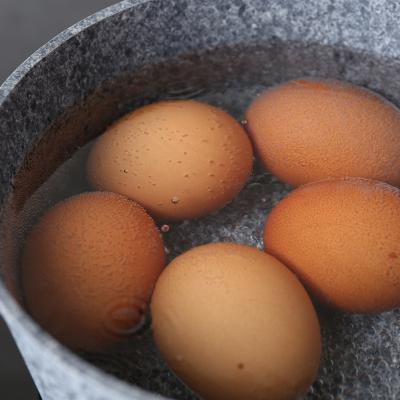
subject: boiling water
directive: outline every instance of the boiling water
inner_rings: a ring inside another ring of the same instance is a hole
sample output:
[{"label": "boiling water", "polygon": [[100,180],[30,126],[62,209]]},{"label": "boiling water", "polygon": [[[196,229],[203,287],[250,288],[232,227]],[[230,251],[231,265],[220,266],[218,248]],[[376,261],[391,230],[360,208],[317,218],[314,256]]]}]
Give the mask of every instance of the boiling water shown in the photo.
[{"label": "boiling water", "polygon": [[[101,131],[112,120],[133,108],[159,99],[182,98],[195,98],[223,108],[241,122],[245,110],[253,98],[266,87],[288,79],[306,76],[317,76],[346,79],[374,89],[395,101],[400,92],[400,83],[394,82],[392,77],[400,72],[398,60],[378,60],[365,54],[359,54],[343,49],[273,41],[271,43],[219,49],[199,55],[188,55],[175,60],[168,60],[162,65],[148,67],[131,76],[126,76],[117,81],[108,83],[84,103],[61,118],[62,123],[55,124],[48,135],[69,129],[74,119],[81,118],[83,108],[88,120],[92,118],[93,123],[87,122],[75,143],[89,142],[72,153],[73,143],[68,143],[68,159],[26,200],[20,215],[24,223],[19,238],[23,243],[23,237],[37,219],[48,207],[65,198],[90,189],[85,176],[85,162],[92,143],[90,139]],[[340,398],[385,399],[400,397],[400,372],[398,361],[400,350],[400,313],[396,311],[376,316],[353,316],[319,310],[323,336],[324,352],[319,378],[309,392],[306,399],[336,399]],[[262,230],[265,219],[273,206],[291,189],[267,173],[256,163],[253,174],[246,186],[233,202],[221,210],[202,219],[171,224],[162,230],[169,261],[194,246],[215,241],[232,241],[262,248]],[[197,397],[175,378],[158,355],[147,323],[131,340],[107,354],[81,354],[85,358],[100,368],[122,379],[146,389],[177,399],[193,399]],[[160,227],[164,222],[158,221]]]}]

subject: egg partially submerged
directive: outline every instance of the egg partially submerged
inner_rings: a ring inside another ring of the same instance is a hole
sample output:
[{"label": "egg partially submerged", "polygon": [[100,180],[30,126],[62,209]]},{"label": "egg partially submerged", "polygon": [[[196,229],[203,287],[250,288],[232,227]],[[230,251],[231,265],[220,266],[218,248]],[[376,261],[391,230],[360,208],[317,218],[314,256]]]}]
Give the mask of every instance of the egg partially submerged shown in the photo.
[{"label": "egg partially submerged", "polygon": [[263,399],[286,400],[293,399],[305,393],[315,378],[319,366],[321,345],[318,319],[308,295],[296,277],[276,259],[254,248],[230,243],[219,243],[197,247],[174,259],[161,275],[156,285],[151,304],[154,337],[161,354],[168,364],[183,381],[205,399],[232,400],[254,400]]},{"label": "egg partially submerged", "polygon": [[218,108],[194,100],[180,100],[155,103],[138,109],[111,125],[103,135],[96,141],[89,156],[87,169],[89,180],[95,188],[123,194],[136,201],[153,215],[165,220],[178,220],[195,218],[203,216],[222,207],[233,199],[244,185],[252,170],[253,154],[250,142],[241,125],[225,112]]},{"label": "egg partially submerged", "polygon": [[95,351],[102,350],[131,335],[137,329],[144,317],[155,282],[164,267],[165,258],[163,242],[154,223],[141,206],[118,194],[99,192],[76,195],[58,204],[47,212],[33,229],[27,240],[22,259],[22,284],[28,310],[37,321],[50,333],[66,345],[75,349]]},{"label": "egg partially submerged", "polygon": [[382,182],[357,178],[347,178],[336,180],[329,180],[308,184],[292,192],[275,207],[267,218],[264,233],[265,250],[279,259],[294,271],[313,294],[322,302],[345,311],[371,313],[386,311],[400,306],[400,190]]},{"label": "egg partially submerged", "polygon": [[345,82],[320,79],[298,79],[270,88],[260,95],[251,105],[246,113],[247,129],[252,139],[259,157],[267,169],[282,180],[295,186],[327,178],[339,178],[348,176],[369,178],[383,181],[400,187],[400,112],[394,105],[382,97],[367,89]]}]

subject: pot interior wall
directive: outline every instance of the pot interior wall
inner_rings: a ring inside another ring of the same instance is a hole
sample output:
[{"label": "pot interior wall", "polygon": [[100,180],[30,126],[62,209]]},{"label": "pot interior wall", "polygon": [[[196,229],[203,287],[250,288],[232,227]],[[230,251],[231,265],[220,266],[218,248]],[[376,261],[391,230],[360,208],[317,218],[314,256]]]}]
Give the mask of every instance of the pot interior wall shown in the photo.
[{"label": "pot interior wall", "polygon": [[[285,42],[273,38],[266,43],[249,43],[188,54],[121,75],[88,94],[83,100],[68,109],[48,127],[29,154],[15,177],[13,190],[9,197],[2,250],[4,262],[1,267],[1,275],[11,292],[23,303],[23,294],[18,283],[18,259],[24,236],[34,222],[49,206],[70,195],[90,189],[84,175],[84,164],[90,141],[104,130],[107,125],[128,110],[160,99],[195,98],[223,107],[239,120],[252,99],[264,88],[292,78],[315,76],[344,79],[373,89],[400,105],[400,81],[393,78],[400,75],[400,64],[398,60],[376,58],[365,53],[358,53],[346,48],[324,46],[311,43]],[[352,316],[320,310],[325,349],[319,378],[308,395],[308,399],[332,399],[342,396],[350,398],[379,399],[389,398],[400,389],[400,373],[396,362],[400,349],[399,311],[377,316]],[[273,205],[291,189],[275,179],[256,165],[254,174],[244,190],[233,203],[217,213],[197,221],[174,224],[165,236],[170,259],[195,245],[219,240],[232,241],[262,247],[261,231],[265,218]],[[177,399],[191,399],[196,397],[172,375],[158,356],[147,325],[136,337],[110,354],[81,354],[96,366],[127,381],[149,390]]]}]

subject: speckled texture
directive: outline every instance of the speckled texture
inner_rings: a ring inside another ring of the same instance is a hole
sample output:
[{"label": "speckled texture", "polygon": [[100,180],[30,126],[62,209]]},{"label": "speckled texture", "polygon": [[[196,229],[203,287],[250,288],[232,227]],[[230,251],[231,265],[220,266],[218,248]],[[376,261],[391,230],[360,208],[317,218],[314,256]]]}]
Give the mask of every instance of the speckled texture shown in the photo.
[{"label": "speckled texture", "polygon": [[[206,0],[132,1],[122,2],[78,24],[51,41],[23,64],[0,89],[0,201],[3,213],[18,213],[27,199],[60,163],[71,155],[75,149],[102,131],[107,124],[129,108],[161,98],[200,97],[226,108],[240,118],[244,106],[261,88],[286,79],[307,75],[347,79],[374,89],[400,104],[400,58],[399,4],[396,0],[324,1]],[[396,311],[378,316],[355,316],[329,313],[320,311],[325,347],[321,372],[307,399],[400,399],[399,337],[400,333],[400,312]],[[119,400],[160,398],[101,372],[65,349],[37,327],[10,295],[4,285],[0,284],[0,311],[7,320],[44,400]],[[263,216],[288,188],[258,169],[245,191],[227,208],[202,220],[173,226],[166,235],[171,257],[196,244],[223,239],[260,246]],[[130,350],[120,349],[112,357],[85,355],[94,363],[128,381],[177,399],[191,398],[191,394],[175,380],[156,355],[148,330],[144,330],[141,338]],[[0,274],[8,282],[7,246],[3,246]],[[81,191],[87,183],[78,180],[77,187],[57,190],[55,196],[62,197],[72,190]],[[12,207],[5,207],[7,196],[15,185]],[[28,161],[24,159],[34,144],[38,144]],[[16,175],[24,160],[24,170]]]}]

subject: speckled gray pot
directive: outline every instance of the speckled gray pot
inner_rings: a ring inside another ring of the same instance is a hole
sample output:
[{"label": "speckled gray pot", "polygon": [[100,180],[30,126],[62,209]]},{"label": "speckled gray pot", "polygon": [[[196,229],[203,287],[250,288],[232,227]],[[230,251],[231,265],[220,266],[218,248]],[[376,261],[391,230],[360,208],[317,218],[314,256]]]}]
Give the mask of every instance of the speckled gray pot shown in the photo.
[{"label": "speckled gray pot", "polygon": [[[47,400],[123,400],[161,398],[133,384],[177,398],[192,398],[154,357],[154,353],[143,351],[147,361],[135,362],[135,354],[121,352],[111,361],[97,357],[86,357],[106,370],[124,378],[129,384],[103,372],[61,346],[32,321],[20,305],[17,272],[13,265],[16,249],[13,245],[19,212],[31,194],[63,160],[77,148],[99,133],[112,120],[129,108],[160,98],[196,96],[223,106],[239,118],[245,106],[259,89],[270,84],[301,75],[316,75],[342,78],[373,88],[400,104],[400,7],[396,0],[313,0],[309,1],[227,0],[127,0],[98,13],[62,33],[24,62],[0,88],[0,200],[3,225],[1,255],[0,310],[13,334],[43,398]],[[400,399],[400,393],[400,313],[395,311],[378,316],[321,315],[325,349],[320,377],[308,395],[307,399]],[[166,240],[172,256],[195,244],[215,240],[228,239],[260,246],[260,233],[263,217],[287,188],[257,169],[250,184],[237,200],[221,212],[200,221],[177,226]]]}]

